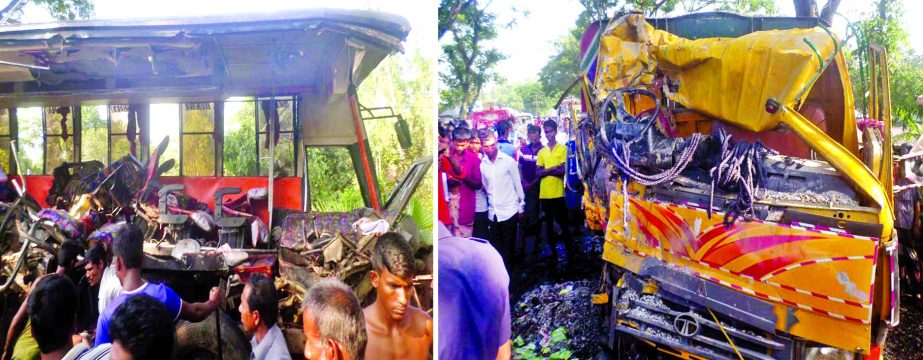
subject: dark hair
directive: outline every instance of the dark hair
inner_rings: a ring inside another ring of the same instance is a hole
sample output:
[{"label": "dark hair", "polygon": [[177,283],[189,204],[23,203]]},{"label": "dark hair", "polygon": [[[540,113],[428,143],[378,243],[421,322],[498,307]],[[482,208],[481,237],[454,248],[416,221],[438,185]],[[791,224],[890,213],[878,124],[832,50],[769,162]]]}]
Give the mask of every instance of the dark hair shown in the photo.
[{"label": "dark hair", "polygon": [[444,126],[440,124],[439,126],[438,124],[438,133],[439,137],[443,137],[448,136],[448,129]]},{"label": "dark hair", "polygon": [[388,232],[379,237],[371,255],[371,261],[372,269],[378,271],[386,270],[391,273],[402,278],[413,278],[416,274],[415,263],[412,250],[408,242],[399,234],[395,232]]},{"label": "dark hair", "polygon": [[497,132],[499,137],[504,138],[508,136],[511,128],[512,127],[510,122],[506,120],[502,120],[504,121],[499,121],[495,126]]},{"label": "dark hair", "polygon": [[259,312],[261,321],[265,325],[269,328],[277,321],[278,305],[276,291],[273,281],[268,278],[263,274],[259,273],[255,273],[249,276],[248,285],[251,290],[248,299],[248,306],[251,312],[255,310]]},{"label": "dark hair", "polygon": [[542,123],[542,127],[545,128],[551,127],[552,129],[556,131],[558,127],[557,123],[555,120],[551,119],[547,119]]},{"label": "dark hair", "polygon": [[471,130],[466,128],[460,127],[459,127],[454,130],[452,138],[454,140],[468,140],[470,139],[472,134]]},{"label": "dark hair", "polygon": [[58,267],[63,267],[68,274],[73,270],[75,262],[79,256],[84,254],[83,248],[74,240],[67,240],[59,246],[57,257],[57,263]]},{"label": "dark hair", "polygon": [[493,130],[486,128],[478,130],[478,138],[481,139],[496,138],[496,136]]},{"label": "dark hair", "polygon": [[117,308],[110,322],[109,335],[113,343],[118,340],[121,346],[137,360],[144,359],[167,359],[171,357],[173,351],[175,330],[172,315],[161,302],[145,294],[138,294],[130,297]]},{"label": "dark hair", "polygon": [[87,263],[91,263],[95,265],[100,263],[104,266],[106,266],[106,251],[101,243],[96,243],[92,248],[86,252],[85,259]]},{"label": "dark hair", "polygon": [[58,274],[50,274],[41,279],[29,296],[27,307],[31,323],[32,335],[35,339],[42,353],[46,354],[64,347],[71,342],[71,336],[75,328],[77,304],[77,293],[74,284],[68,277]]},{"label": "dark hair", "polygon": [[358,299],[348,286],[333,278],[326,278],[317,282],[305,293],[302,307],[302,311],[310,310],[313,319],[322,341],[333,339],[348,351],[352,359],[363,359],[367,340],[363,310]]},{"label": "dark hair", "polygon": [[125,224],[128,227],[126,236],[121,236],[114,238],[112,246],[113,256],[121,258],[127,268],[134,269],[140,268],[142,264],[143,255],[143,235],[140,229],[136,226],[132,224]]},{"label": "dark hair", "polygon": [[529,124],[527,127],[527,133],[541,133],[542,130],[543,129],[538,126],[533,124]]}]

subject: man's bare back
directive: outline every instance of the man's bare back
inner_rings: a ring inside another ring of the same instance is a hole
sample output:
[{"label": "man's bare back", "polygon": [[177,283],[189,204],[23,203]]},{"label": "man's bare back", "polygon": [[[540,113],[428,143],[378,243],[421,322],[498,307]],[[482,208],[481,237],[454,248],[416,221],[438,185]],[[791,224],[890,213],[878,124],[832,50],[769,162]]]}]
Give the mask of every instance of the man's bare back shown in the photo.
[{"label": "man's bare back", "polygon": [[369,358],[380,359],[429,359],[432,344],[433,322],[430,316],[421,310],[412,306],[407,306],[407,312],[400,323],[390,330],[387,321],[391,321],[388,314],[380,314],[377,307],[374,303],[364,309],[364,314],[368,336],[365,355]]}]

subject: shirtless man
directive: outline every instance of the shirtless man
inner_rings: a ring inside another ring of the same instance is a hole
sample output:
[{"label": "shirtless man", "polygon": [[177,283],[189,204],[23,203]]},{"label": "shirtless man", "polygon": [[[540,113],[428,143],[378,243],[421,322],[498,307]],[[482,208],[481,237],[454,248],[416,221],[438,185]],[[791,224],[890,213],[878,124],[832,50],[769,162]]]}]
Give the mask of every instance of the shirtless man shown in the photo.
[{"label": "shirtless man", "polygon": [[409,244],[397,233],[390,232],[383,235],[378,239],[371,258],[372,268],[370,278],[372,285],[376,290],[376,301],[363,310],[368,337],[367,354],[375,354],[376,359],[427,359],[431,350],[433,339],[433,320],[424,311],[408,305],[414,291],[413,280],[415,273],[413,254]]}]

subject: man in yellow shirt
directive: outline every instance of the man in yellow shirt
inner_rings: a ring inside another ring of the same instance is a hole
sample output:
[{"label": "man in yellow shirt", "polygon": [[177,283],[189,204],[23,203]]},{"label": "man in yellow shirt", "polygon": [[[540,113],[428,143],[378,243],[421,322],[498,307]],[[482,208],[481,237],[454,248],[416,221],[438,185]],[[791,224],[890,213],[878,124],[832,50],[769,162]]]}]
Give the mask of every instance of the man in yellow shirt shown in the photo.
[{"label": "man in yellow shirt", "polygon": [[[563,178],[565,174],[565,165],[567,157],[566,147],[562,144],[558,144],[556,140],[557,130],[557,123],[550,119],[542,123],[548,145],[540,150],[537,156],[537,162],[536,177],[541,178],[539,193],[541,208],[544,213],[544,221],[546,225],[546,232],[553,249],[557,249],[556,242],[563,242],[566,250],[568,268],[572,267],[574,254],[573,241],[570,233],[568,221],[567,208],[564,198],[564,185]],[[562,232],[561,236],[556,235],[553,222],[557,222]],[[557,269],[556,251],[553,251],[555,270]],[[557,241],[551,241],[556,237]]]}]

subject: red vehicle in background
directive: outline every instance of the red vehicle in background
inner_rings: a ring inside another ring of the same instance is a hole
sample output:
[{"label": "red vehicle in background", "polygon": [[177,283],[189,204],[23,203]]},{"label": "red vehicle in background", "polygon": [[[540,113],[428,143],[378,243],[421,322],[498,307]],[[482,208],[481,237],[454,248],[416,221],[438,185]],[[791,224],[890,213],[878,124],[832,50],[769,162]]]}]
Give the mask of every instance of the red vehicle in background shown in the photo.
[{"label": "red vehicle in background", "polygon": [[489,128],[493,128],[498,121],[515,119],[516,115],[513,111],[505,109],[489,109],[480,111],[472,112],[470,116],[470,120],[474,129]]}]

